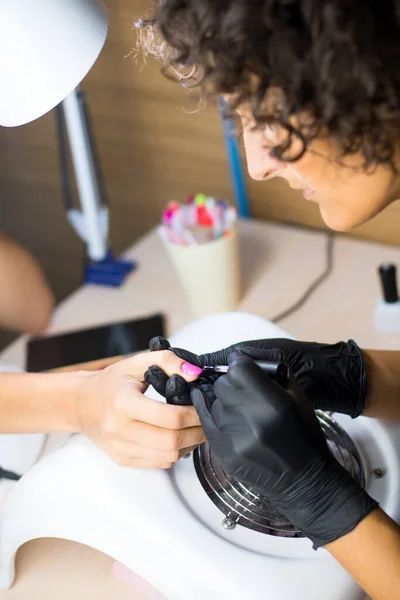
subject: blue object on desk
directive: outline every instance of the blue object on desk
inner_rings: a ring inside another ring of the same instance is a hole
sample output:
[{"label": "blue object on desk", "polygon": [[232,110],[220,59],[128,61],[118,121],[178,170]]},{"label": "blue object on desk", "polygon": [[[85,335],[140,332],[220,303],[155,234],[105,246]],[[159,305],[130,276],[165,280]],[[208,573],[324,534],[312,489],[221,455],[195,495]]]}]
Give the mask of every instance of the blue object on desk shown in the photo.
[{"label": "blue object on desk", "polygon": [[129,273],[136,268],[137,264],[133,261],[116,258],[110,250],[104,260],[87,263],[84,282],[90,284],[118,287],[122,284]]},{"label": "blue object on desk", "polygon": [[226,103],[222,97],[219,101],[219,109],[222,120],[225,140],[229,163],[231,174],[232,183],[236,200],[238,215],[245,218],[250,217],[250,211],[243,170],[238,139],[235,130],[233,119],[226,117]]}]

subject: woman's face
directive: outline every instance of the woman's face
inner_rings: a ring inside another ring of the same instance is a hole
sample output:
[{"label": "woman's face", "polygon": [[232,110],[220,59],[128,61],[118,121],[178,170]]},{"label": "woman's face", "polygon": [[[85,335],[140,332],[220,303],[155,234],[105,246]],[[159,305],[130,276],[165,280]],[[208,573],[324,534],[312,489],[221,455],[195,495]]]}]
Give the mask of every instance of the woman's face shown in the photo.
[{"label": "woman's face", "polygon": [[319,206],[322,218],[330,228],[339,231],[348,231],[364,223],[373,217],[389,204],[400,197],[400,177],[387,167],[378,167],[367,174],[360,166],[362,161],[360,156],[345,157],[343,166],[337,163],[336,158],[339,152],[334,143],[324,139],[313,141],[301,159],[294,162],[284,162],[270,156],[272,147],[278,144],[283,133],[276,128],[267,126],[262,131],[254,129],[254,121],[249,107],[241,107],[238,111],[243,127],[243,136],[249,173],[252,178],[261,181],[279,177],[287,181],[291,189],[302,190],[306,200],[316,202]]}]

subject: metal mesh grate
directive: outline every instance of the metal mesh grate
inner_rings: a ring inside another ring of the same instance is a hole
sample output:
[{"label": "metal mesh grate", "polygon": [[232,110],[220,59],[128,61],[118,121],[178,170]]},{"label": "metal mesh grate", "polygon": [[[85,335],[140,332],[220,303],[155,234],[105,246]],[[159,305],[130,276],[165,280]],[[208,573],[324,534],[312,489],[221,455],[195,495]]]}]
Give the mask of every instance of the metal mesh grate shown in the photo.
[{"label": "metal mesh grate", "polygon": [[[194,461],[196,472],[203,487],[210,498],[226,517],[224,524],[227,528],[232,528],[238,524],[253,530],[272,535],[284,537],[305,537],[286,518],[278,513],[264,496],[254,492],[236,480],[228,478],[218,460],[213,454],[207,442],[194,451]],[[315,411],[331,451],[338,460],[362,487],[365,483],[364,473],[359,452],[350,437],[328,414],[321,411]]]}]

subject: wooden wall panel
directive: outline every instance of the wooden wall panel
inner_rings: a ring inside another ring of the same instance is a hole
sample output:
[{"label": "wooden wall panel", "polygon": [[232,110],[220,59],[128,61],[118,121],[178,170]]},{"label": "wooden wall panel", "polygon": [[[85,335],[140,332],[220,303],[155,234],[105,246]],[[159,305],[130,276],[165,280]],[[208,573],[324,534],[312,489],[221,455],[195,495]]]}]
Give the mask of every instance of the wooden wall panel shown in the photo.
[{"label": "wooden wall panel", "polygon": [[[111,209],[111,238],[116,251],[120,251],[158,221],[161,210],[169,198],[184,199],[190,192],[203,191],[229,199],[232,195],[220,121],[214,105],[192,115],[184,111],[196,105],[196,96],[187,94],[177,85],[163,79],[159,73],[159,65],[150,58],[146,67],[140,58],[135,61],[132,55],[127,57],[135,42],[135,33],[132,29],[133,20],[144,13],[150,0],[107,0],[110,16],[110,34],[103,52],[84,84],[91,111]],[[36,122],[20,128],[0,130],[0,226],[27,247],[39,258],[59,299],[79,284],[82,272],[83,246],[69,227],[63,213],[55,138],[54,115],[50,114]],[[279,181],[266,183],[247,182],[254,216],[300,223],[315,227],[323,227],[317,207],[304,201],[301,196]],[[358,236],[397,244],[400,225],[400,207],[395,205],[371,223],[354,233]]]}]

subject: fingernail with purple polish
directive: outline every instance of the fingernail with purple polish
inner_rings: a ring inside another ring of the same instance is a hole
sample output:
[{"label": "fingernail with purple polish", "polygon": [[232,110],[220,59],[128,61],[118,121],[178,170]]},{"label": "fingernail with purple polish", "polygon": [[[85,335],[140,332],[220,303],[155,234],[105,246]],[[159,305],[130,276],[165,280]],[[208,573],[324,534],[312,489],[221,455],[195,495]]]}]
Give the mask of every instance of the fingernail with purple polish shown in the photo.
[{"label": "fingernail with purple polish", "polygon": [[181,366],[181,372],[185,375],[189,377],[195,377],[199,376],[202,372],[202,369],[190,363],[186,362],[184,362]]}]

